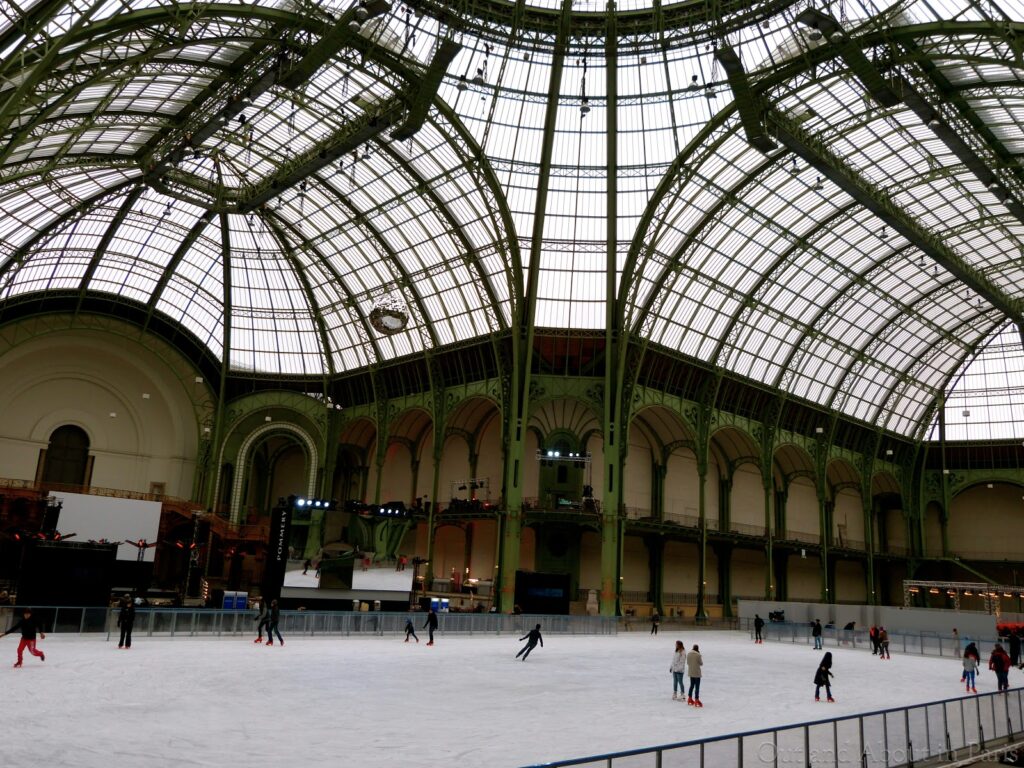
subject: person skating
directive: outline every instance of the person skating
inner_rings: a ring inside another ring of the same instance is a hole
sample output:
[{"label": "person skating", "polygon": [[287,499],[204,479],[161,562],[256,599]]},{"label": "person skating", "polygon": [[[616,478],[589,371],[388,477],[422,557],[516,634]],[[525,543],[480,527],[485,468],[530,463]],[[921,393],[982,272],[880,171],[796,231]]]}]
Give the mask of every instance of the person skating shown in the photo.
[{"label": "person skating", "polygon": [[673,677],[673,700],[681,700],[685,699],[685,688],[684,675],[686,667],[686,651],[683,642],[677,640],[675,643],[675,652],[670,667],[670,672]]},{"label": "person skating", "polygon": [[832,656],[831,652],[826,652],[823,657],[815,674],[814,680],[815,688],[815,702],[820,701],[820,688],[824,687],[826,691],[826,695],[828,703],[834,703],[834,699],[831,694],[830,678],[835,676],[831,674],[832,660]]},{"label": "person skating", "polygon": [[280,646],[284,645],[283,639],[278,628],[280,616],[280,612],[277,599],[273,599],[270,604],[267,628],[268,641],[267,646],[273,646],[273,635],[276,633]]},{"label": "person skating", "polygon": [[534,629],[531,630],[525,635],[518,640],[528,640],[527,644],[516,654],[516,658],[522,657],[524,662],[528,656],[538,643],[543,647],[543,641],[540,630],[541,625],[537,624]]},{"label": "person skating", "polygon": [[432,646],[434,643],[434,633],[438,626],[438,618],[435,611],[432,607],[428,613],[426,622],[422,627],[428,629],[428,646]]},{"label": "person skating", "polygon": [[263,638],[262,634],[269,622],[269,613],[267,604],[265,600],[261,599],[257,602],[257,614],[253,619],[258,622],[257,627],[257,638],[252,642],[257,643],[263,643]]},{"label": "person skating", "polygon": [[811,633],[813,640],[815,650],[819,650],[822,649],[822,627],[820,620],[816,619],[812,627]]},{"label": "person skating", "polygon": [[[965,658],[969,657],[973,659],[975,664],[975,669],[980,668],[980,654],[976,644],[972,641],[970,641],[965,648],[963,656]],[[964,672],[961,679],[962,683],[966,682],[966,673]]]},{"label": "person skating", "polygon": [[1008,655],[1001,644],[997,643],[992,652],[988,664],[989,669],[995,672],[997,679],[998,688],[999,692],[1007,692],[1009,687],[1008,678],[1010,659]]},{"label": "person skating", "polygon": [[20,630],[21,636],[17,651],[17,660],[13,667],[22,667],[24,649],[28,650],[30,654],[39,657],[41,661],[45,661],[45,654],[36,648],[36,635],[38,631],[40,639],[45,639],[45,634],[42,630],[37,620],[33,618],[31,608],[26,607],[23,611],[23,616],[5,632],[0,634],[1,638]]},{"label": "person skating", "polygon": [[651,620],[652,624],[650,634],[657,635],[661,618],[658,612],[656,610],[652,615]]},{"label": "person skating", "polygon": [[889,638],[887,630],[883,626],[878,628],[879,658],[882,659],[890,659],[891,657],[889,653]]},{"label": "person skating", "polygon": [[978,667],[979,660],[976,653],[972,652],[970,645],[965,651],[962,660],[963,670],[962,681],[966,686],[966,692],[971,693],[977,693],[975,685],[976,679],[976,671]]},{"label": "person skating", "polygon": [[407,617],[405,628],[405,642],[409,642],[411,636],[417,643],[419,642],[418,637],[415,632],[414,626],[411,617]]},{"label": "person skating", "polygon": [[755,643],[759,644],[763,643],[762,632],[765,622],[758,614],[755,614],[755,618],[753,623],[755,634]]},{"label": "person skating", "polygon": [[687,704],[699,707],[703,706],[699,698],[701,677],[702,673],[702,657],[699,651],[699,646],[694,644],[691,651],[686,656],[686,661],[687,673],[690,679],[689,688],[687,698]]},{"label": "person skating", "polygon": [[872,649],[872,655],[877,655],[879,651],[878,633],[878,627],[873,625],[869,628],[869,638]]},{"label": "person skating", "polygon": [[132,637],[131,639],[133,625],[135,618],[135,608],[133,602],[130,597],[124,597],[122,602],[118,617],[117,623],[120,630],[120,636],[118,648],[131,649]]}]

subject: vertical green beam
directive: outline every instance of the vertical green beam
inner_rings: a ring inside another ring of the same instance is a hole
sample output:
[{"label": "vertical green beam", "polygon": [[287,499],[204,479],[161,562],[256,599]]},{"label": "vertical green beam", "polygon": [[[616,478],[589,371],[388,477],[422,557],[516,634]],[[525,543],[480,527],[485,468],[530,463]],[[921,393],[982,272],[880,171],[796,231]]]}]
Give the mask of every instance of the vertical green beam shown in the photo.
[{"label": "vertical green beam", "polygon": [[[214,422],[214,433],[210,448],[213,465],[208,475],[205,497],[205,504],[208,509],[213,508],[217,500],[212,498],[221,470],[220,455],[224,434],[226,392],[230,361],[232,304],[230,238],[227,214],[219,213],[219,220],[221,235],[222,259],[223,314],[223,325],[221,367],[217,406]],[[235,466],[235,477],[245,471],[245,467]]]},{"label": "vertical green beam", "polygon": [[[941,394],[938,405],[938,415],[939,437],[941,457],[942,517],[948,519],[951,503],[948,470],[946,462],[946,433],[945,410],[945,397]],[[943,550],[943,557],[948,556],[948,545],[945,521],[943,523],[943,538],[942,542]],[[923,521],[926,515],[926,509],[919,507],[918,511],[923,531]],[[922,534],[922,544],[926,540]]]},{"label": "vertical green beam", "polygon": [[427,546],[425,574],[427,589],[431,588],[434,572],[433,562],[434,556],[434,522],[437,511],[441,461],[444,440],[443,431],[438,429],[435,424],[432,455],[432,468],[431,501],[427,523]]},{"label": "vertical green beam", "polygon": [[773,529],[771,517],[771,497],[770,474],[767,481],[762,475],[764,515],[766,535],[765,548],[766,561],[765,580],[765,599],[771,600],[775,598],[773,559]]},{"label": "vertical green beam", "polygon": [[830,603],[830,593],[828,581],[828,526],[825,490],[823,481],[819,478],[818,485],[819,524],[820,530],[820,556],[821,578],[821,603]]},{"label": "vertical green beam", "polygon": [[529,390],[536,307],[544,233],[544,225],[562,76],[571,26],[572,0],[564,0],[558,33],[553,50],[538,177],[528,276],[525,294],[517,305],[517,315],[514,330],[519,335],[513,339],[513,360],[507,407],[511,415],[506,446],[504,474],[504,499],[505,505],[498,593],[499,611],[510,611],[514,605],[515,573],[518,566],[522,523],[522,462],[531,458],[524,456],[525,431],[529,412]]},{"label": "vertical green beam", "polygon": [[[605,396],[603,406],[605,481],[600,494],[602,501],[601,528],[601,573],[600,614],[606,616],[618,615],[621,611],[622,526],[619,517],[622,496],[624,451],[620,449],[620,441],[625,441],[629,415],[625,410],[620,367],[605,364]],[[615,0],[608,0],[606,18],[605,53],[607,105],[606,142],[607,188],[606,201],[606,302],[605,325],[607,360],[619,359],[620,336],[626,329],[618,327],[616,300],[617,240],[617,140],[617,30]]]},{"label": "vertical green beam", "polygon": [[706,502],[707,456],[707,445],[700,439],[698,447],[698,491],[699,513],[699,541],[696,619],[706,619],[708,615],[706,605],[706,576],[707,572],[706,557],[708,540],[707,533]]}]

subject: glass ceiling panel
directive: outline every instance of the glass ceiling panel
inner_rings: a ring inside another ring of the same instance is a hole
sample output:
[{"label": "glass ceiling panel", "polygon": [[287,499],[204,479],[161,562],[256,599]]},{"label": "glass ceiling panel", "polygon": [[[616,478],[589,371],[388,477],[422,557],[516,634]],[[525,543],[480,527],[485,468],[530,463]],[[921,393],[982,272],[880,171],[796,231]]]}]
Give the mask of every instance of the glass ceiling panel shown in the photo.
[{"label": "glass ceiling panel", "polygon": [[[567,329],[602,329],[608,300],[625,298],[630,331],[665,347],[860,419],[916,435],[931,403],[1024,286],[1024,225],[923,119],[904,105],[881,110],[825,42],[811,43],[792,5],[729,36],[768,103],[848,164],[891,208],[963,262],[947,269],[941,251],[923,252],[861,206],[823,171],[784,151],[768,157],[750,146],[738,121],[731,89],[704,31],[655,27],[607,46],[599,32],[557,40],[554,32],[508,20],[452,20],[405,12],[401,3],[363,27],[358,53],[344,44],[295,88],[276,83],[224,116],[259,75],[275,78],[309,51],[323,30],[351,6],[333,2],[315,9],[276,0],[214,4],[184,22],[175,13],[131,29],[130,13],[165,3],[70,0],[33,41],[13,40],[0,62],[20,48],[58,51],[48,73],[12,65],[0,85],[0,103],[24,84],[41,98],[17,101],[0,130],[0,297],[37,291],[93,291],[157,309],[183,325],[237,370],[299,377],[346,370],[507,329],[521,288],[512,282],[508,241],[520,246],[524,282],[536,285],[536,324]],[[941,115],[1019,199],[1024,197],[1017,157],[1024,149],[1024,70],[1002,33],[957,35],[949,28],[969,19],[1024,20],[1024,2],[912,1],[897,8],[859,0],[834,9],[849,33],[877,35],[880,12],[894,28],[943,20],[943,31],[865,50],[931,98],[942,92]],[[460,43],[425,124],[411,140],[395,144],[384,134],[317,165],[309,159],[421,75],[444,37]],[[380,335],[366,323],[369,310],[386,298],[406,305],[410,324],[396,335]],[[240,214],[234,201],[284,175],[285,187],[252,213]],[[635,269],[617,297],[606,296],[609,269],[618,288],[627,262]],[[229,339],[221,318],[227,284],[233,313]],[[557,19],[562,0],[527,0]],[[651,10],[650,0],[622,0],[619,12]],[[604,5],[585,3],[572,10],[602,19]],[[88,29],[116,18],[101,38]],[[636,230],[654,206],[646,232]],[[145,194],[127,197],[143,181]]]}]

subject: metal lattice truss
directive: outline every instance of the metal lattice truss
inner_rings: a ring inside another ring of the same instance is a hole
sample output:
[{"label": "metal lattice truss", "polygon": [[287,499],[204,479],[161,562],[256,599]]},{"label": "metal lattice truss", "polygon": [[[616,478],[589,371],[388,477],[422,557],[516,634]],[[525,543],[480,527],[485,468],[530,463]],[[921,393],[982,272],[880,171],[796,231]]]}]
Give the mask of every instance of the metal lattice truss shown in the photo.
[{"label": "metal lattice truss", "polygon": [[914,596],[920,594],[945,595],[952,599],[955,611],[960,609],[960,602],[963,597],[977,597],[982,600],[985,611],[998,617],[1001,613],[1001,599],[1019,599],[1024,597],[1024,590],[1019,586],[997,585],[981,582],[940,581],[918,580],[903,580],[904,607],[911,607]]},{"label": "metal lattice truss", "polygon": [[[215,4],[147,0],[19,0],[0,9],[0,302],[110,298],[177,323],[235,372],[323,377],[466,340],[531,327],[604,331],[679,355],[902,435],[922,437],[972,360],[1021,335],[1024,277],[1024,2],[1018,0],[797,3],[681,3],[623,0],[614,5],[556,0],[373,3],[373,18],[353,26],[353,5],[324,0],[230,0]],[[388,295],[406,306],[409,320],[392,334],[375,330],[368,315]]]}]

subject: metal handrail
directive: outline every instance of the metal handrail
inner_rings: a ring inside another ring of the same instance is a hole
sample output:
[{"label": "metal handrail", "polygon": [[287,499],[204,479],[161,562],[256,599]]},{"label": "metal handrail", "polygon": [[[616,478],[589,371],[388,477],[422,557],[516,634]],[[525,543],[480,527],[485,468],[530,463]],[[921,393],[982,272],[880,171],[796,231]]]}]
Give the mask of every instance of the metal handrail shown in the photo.
[{"label": "metal handrail", "polygon": [[[700,751],[688,765],[727,768],[732,764],[738,768],[750,764],[781,764],[787,760],[779,760],[779,733],[802,731],[803,738],[797,742],[803,746],[805,753],[803,764],[809,765],[812,740],[810,730],[821,726],[827,733],[829,743],[826,748],[834,746],[837,762],[841,747],[838,735],[840,723],[856,721],[857,748],[847,765],[867,765],[866,755],[885,757],[883,764],[874,759],[871,764],[892,768],[911,765],[929,758],[958,759],[958,751],[979,746],[984,750],[987,742],[1018,737],[1024,730],[1024,689],[1017,688],[1005,693],[994,692],[967,697],[951,698],[903,707],[889,708],[835,718],[822,719],[643,748],[639,748],[531,765],[524,768],[561,768],[586,765],[616,768],[616,761],[647,755],[652,757],[650,767],[662,766],[665,753],[689,749]],[[904,744],[890,743],[890,729],[885,726],[881,745],[866,739],[864,722],[872,718],[880,718],[887,727],[892,715],[899,715],[894,725],[904,725]],[[928,709],[942,707],[944,731],[939,749],[931,751],[932,740],[929,726]],[[926,730],[924,745],[915,747],[911,729],[911,713],[924,709],[925,713],[924,726]],[[724,762],[721,753],[706,757],[708,746],[726,742],[736,742],[735,762]],[[767,735],[772,737],[770,742],[762,741],[755,760],[744,762],[744,740]],[[976,719],[971,722],[979,736],[978,742],[969,741],[964,702],[972,702]],[[950,734],[948,710],[953,705],[960,710],[961,733]],[[981,701],[990,703],[992,730],[986,735]],[[1000,723],[996,718],[996,701],[1004,701],[1005,720]],[[906,759],[891,763],[889,758],[902,754]],[[630,759],[629,768],[640,768],[641,763]],[[769,747],[769,759],[760,753],[765,745]]]}]

